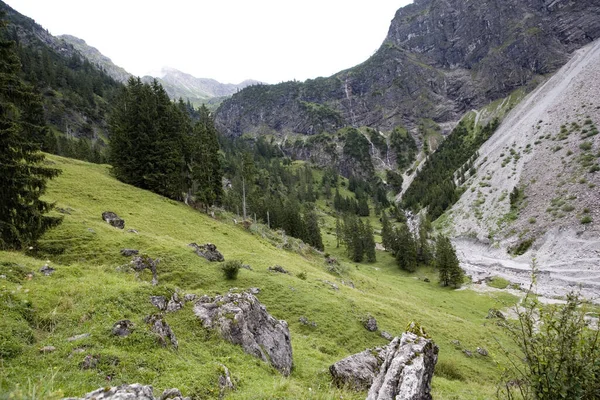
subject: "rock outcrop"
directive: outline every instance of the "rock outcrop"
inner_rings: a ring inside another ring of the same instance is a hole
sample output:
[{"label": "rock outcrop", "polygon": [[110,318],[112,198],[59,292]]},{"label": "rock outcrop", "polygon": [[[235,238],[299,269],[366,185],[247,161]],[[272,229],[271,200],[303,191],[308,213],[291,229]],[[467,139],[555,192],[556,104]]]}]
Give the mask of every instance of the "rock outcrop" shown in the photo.
[{"label": "rock outcrop", "polygon": [[120,229],[124,229],[125,222],[123,219],[119,218],[117,214],[113,212],[109,211],[106,211],[102,213],[102,219],[106,222],[110,224],[112,226]]},{"label": "rock outcrop", "polygon": [[349,385],[357,390],[369,388],[367,400],[391,400],[395,399],[410,400],[431,400],[431,381],[437,360],[438,348],[433,341],[406,331],[401,337],[394,338],[389,345],[381,348],[370,349],[343,359],[330,367],[330,371],[336,384],[341,385]]},{"label": "rock outcrop", "polygon": [[132,259],[131,264],[132,268],[138,273],[146,269],[150,270],[153,276],[152,283],[155,287],[158,283],[157,267],[161,259],[153,259],[145,255],[141,256],[137,256]]},{"label": "rock outcrop", "polygon": [[277,320],[268,313],[264,307],[253,294],[245,293],[231,293],[213,298],[203,295],[194,307],[194,313],[202,322],[204,327],[214,329],[226,340],[232,343],[240,345],[248,353],[266,362],[270,362],[272,366],[286,376],[290,374],[293,362],[291,340],[287,322],[282,320]]},{"label": "rock outcrop", "polygon": [[190,243],[188,246],[193,248],[198,256],[203,257],[209,261],[214,262],[220,262],[224,261],[223,255],[219,252],[214,244],[208,243],[203,245],[199,245],[195,243]]},{"label": "rock outcrop", "polygon": [[145,322],[150,324],[152,332],[156,335],[161,346],[166,347],[169,342],[176,350],[178,347],[178,342],[174,333],[171,328],[161,315],[152,315],[145,318]]},{"label": "rock outcrop", "polygon": [[135,384],[118,386],[109,388],[103,387],[87,394],[81,398],[76,398],[72,397],[63,399],[66,400],[190,400],[190,397],[183,397],[181,393],[178,389],[166,389],[160,397],[155,397],[153,391],[153,387],[148,385],[143,385],[135,383]]}]

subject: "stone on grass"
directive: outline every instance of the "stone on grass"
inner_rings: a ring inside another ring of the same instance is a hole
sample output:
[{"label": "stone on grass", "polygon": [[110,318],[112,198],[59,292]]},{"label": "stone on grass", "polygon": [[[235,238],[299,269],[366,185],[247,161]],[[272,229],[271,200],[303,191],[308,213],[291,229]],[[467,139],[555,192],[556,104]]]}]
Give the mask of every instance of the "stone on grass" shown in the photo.
[{"label": "stone on grass", "polygon": [[123,219],[119,218],[117,214],[113,212],[109,211],[106,211],[102,213],[102,219],[106,222],[110,224],[112,226],[120,229],[124,229],[125,222]]},{"label": "stone on grass", "polygon": [[133,249],[121,249],[120,252],[121,255],[128,257],[139,254],[139,250]]},{"label": "stone on grass", "polygon": [[372,384],[379,371],[382,361],[380,354],[383,350],[382,348],[377,348],[372,350],[370,349],[364,351],[350,356],[330,366],[329,370],[333,378],[334,383],[339,386],[348,386],[355,390],[367,390]]},{"label": "stone on grass", "polygon": [[42,353],[50,353],[55,351],[57,349],[53,346],[49,345],[50,346],[45,346],[39,349],[41,350],[38,350]]},{"label": "stone on grass", "polygon": [[153,259],[146,255],[137,256],[132,259],[131,264],[132,268],[139,274],[141,272],[145,269],[149,269],[152,273],[153,277],[152,281],[152,285],[155,286],[158,284],[157,267],[161,259]]},{"label": "stone on grass", "polygon": [[288,377],[292,368],[292,351],[290,334],[287,322],[282,320],[277,320],[268,313],[264,305],[251,293],[245,292],[241,293],[229,293],[211,298],[205,295],[195,304],[194,311],[195,315],[201,320],[204,327],[216,330],[225,340],[235,344],[241,345],[245,352],[269,363],[284,375]]},{"label": "stone on grass", "polygon": [[488,351],[484,348],[478,347],[477,348],[476,350],[478,354],[485,357],[489,355]]},{"label": "stone on grass", "polygon": [[48,276],[52,275],[55,271],[55,269],[51,267],[47,264],[46,264],[40,268],[39,272],[46,276]]},{"label": "stone on grass", "polygon": [[150,302],[161,311],[165,311],[167,307],[167,301],[165,297],[163,296],[150,296]]},{"label": "stone on grass", "polygon": [[83,370],[93,369],[96,368],[99,362],[99,356],[95,355],[86,355],[83,360],[80,364],[80,368]]},{"label": "stone on grass", "polygon": [[367,315],[365,319],[363,321],[364,328],[371,332],[374,332],[378,330],[377,323],[376,319],[371,315]]},{"label": "stone on grass", "polygon": [[187,246],[194,248],[195,252],[198,256],[203,257],[211,262],[220,262],[224,261],[223,255],[219,252],[214,244],[208,243],[203,245],[199,245],[195,243],[191,243]]},{"label": "stone on grass", "polygon": [[227,390],[234,390],[235,386],[232,380],[231,375],[229,370],[225,365],[221,364],[220,363],[221,373],[218,379],[219,387],[221,395],[222,396],[224,395]]},{"label": "stone on grass", "polygon": [[276,272],[286,274],[290,274],[289,272],[282,267],[278,265],[274,265],[274,266],[268,268],[268,271],[272,272]]},{"label": "stone on grass", "polygon": [[151,325],[151,331],[156,334],[159,342],[164,348],[168,345],[169,341],[176,350],[178,347],[178,342],[174,333],[171,328],[161,315],[151,315],[145,318],[145,322]]},{"label": "stone on grass", "polygon": [[118,336],[124,337],[129,336],[132,332],[134,328],[134,324],[129,320],[120,320],[113,325],[112,332],[113,335]]},{"label": "stone on grass", "polygon": [[70,342],[77,341],[88,337],[91,335],[88,333],[84,333],[82,334],[76,335],[68,338],[67,341]]},{"label": "stone on grass", "polygon": [[81,398],[66,398],[62,400],[190,400],[190,397],[183,397],[178,389],[166,389],[160,397],[154,397],[153,391],[153,387],[149,385],[142,385],[137,383],[135,384],[126,384],[115,387],[103,387],[93,391],[85,395]]},{"label": "stone on grass", "polygon": [[180,299],[178,294],[175,291],[172,296],[168,303],[166,308],[166,312],[175,312],[184,307],[184,302]]},{"label": "stone on grass", "polygon": [[382,337],[387,340],[390,341],[393,339],[393,336],[389,333],[385,331],[381,331],[380,333],[381,337]]},{"label": "stone on grass", "polygon": [[506,319],[504,314],[500,311],[494,308],[490,308],[488,311],[488,316],[487,314],[486,319],[495,319],[495,318],[504,320]]}]

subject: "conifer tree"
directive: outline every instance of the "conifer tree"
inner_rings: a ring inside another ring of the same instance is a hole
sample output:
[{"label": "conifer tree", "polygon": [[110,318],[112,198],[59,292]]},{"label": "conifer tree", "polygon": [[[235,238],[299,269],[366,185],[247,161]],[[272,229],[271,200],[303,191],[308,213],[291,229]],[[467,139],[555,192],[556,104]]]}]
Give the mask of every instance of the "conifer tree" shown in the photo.
[{"label": "conifer tree", "polygon": [[194,136],[196,144],[192,167],[194,180],[196,187],[196,195],[197,199],[208,207],[220,201],[223,195],[222,184],[222,173],[221,160],[219,154],[219,146],[217,136],[217,132],[209,112],[205,105],[202,105],[199,110],[199,120],[194,127]]},{"label": "conifer tree", "polygon": [[447,237],[440,235],[436,241],[436,266],[439,271],[440,283],[444,286],[449,286],[460,287],[464,278],[464,272],[460,267],[456,252],[451,242]]},{"label": "conifer tree", "polygon": [[376,262],[376,258],[375,241],[372,227],[369,220],[367,220],[364,226],[363,239],[363,244],[368,262]]},{"label": "conifer tree", "polygon": [[383,210],[381,219],[382,225],[381,236],[382,234],[382,243],[384,248],[388,251],[394,252],[393,246],[394,244],[394,232],[386,212]]},{"label": "conifer tree", "polygon": [[304,241],[308,244],[317,249],[322,251],[324,248],[321,234],[318,222],[318,217],[313,206],[307,205],[304,216],[304,224],[306,228],[306,236]]},{"label": "conifer tree", "polygon": [[416,244],[413,236],[406,224],[402,224],[397,232],[396,257],[397,262],[400,268],[409,272],[413,272],[416,271],[417,265],[417,253]]},{"label": "conifer tree", "polygon": [[431,263],[432,259],[431,249],[428,240],[428,233],[430,229],[431,225],[428,219],[423,215],[421,215],[419,224],[417,250],[417,259],[419,263],[427,265]]},{"label": "conifer tree", "polygon": [[[48,180],[58,175],[60,171],[43,166],[44,156],[40,151],[41,142],[48,134],[48,130],[43,124],[43,116],[40,98],[29,85],[25,84],[18,76],[20,69],[20,62],[14,48],[14,43],[0,39],[0,249],[19,249],[33,244],[46,230],[59,224],[62,219],[45,215],[51,210],[52,205],[39,199],[45,191]],[[1,35],[6,25],[0,21]],[[0,12],[0,19],[4,16]]]}]

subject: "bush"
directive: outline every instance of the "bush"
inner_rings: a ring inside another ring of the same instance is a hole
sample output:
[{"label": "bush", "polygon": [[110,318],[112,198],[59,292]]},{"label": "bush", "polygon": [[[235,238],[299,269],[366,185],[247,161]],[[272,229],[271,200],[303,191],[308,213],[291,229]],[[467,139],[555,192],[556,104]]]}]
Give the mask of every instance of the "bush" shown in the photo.
[{"label": "bush", "polygon": [[306,280],[307,279],[307,275],[306,272],[303,271],[299,273],[298,272],[297,277],[302,280]]},{"label": "bush", "polygon": [[229,280],[233,280],[237,279],[237,276],[241,267],[242,267],[242,261],[238,260],[231,260],[223,263],[220,267],[222,271],[225,278]]},{"label": "bush", "polygon": [[588,215],[586,215],[582,217],[580,221],[582,225],[583,224],[588,224],[592,222],[592,218]]}]

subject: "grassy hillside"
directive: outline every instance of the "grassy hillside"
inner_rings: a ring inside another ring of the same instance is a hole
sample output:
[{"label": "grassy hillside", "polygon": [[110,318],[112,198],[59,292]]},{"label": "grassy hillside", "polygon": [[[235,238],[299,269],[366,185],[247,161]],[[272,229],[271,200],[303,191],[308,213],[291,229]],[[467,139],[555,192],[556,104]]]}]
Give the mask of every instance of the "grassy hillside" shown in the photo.
[{"label": "grassy hillside", "polygon": [[[328,272],[322,255],[296,243],[285,251],[277,234],[254,227],[249,231],[233,222],[234,216],[223,214],[212,218],[176,202],[118,182],[110,176],[108,167],[49,155],[48,161],[64,173],[51,183],[47,197],[68,212],[61,227],[48,233],[30,255],[0,251],[0,314],[0,398],[48,399],[81,395],[98,387],[137,382],[153,385],[157,391],[176,386],[193,399],[218,398],[219,362],[231,369],[238,390],[227,394],[226,399],[361,399],[367,395],[333,387],[327,368],[334,362],[366,348],[386,344],[379,334],[366,331],[360,321],[368,312],[377,318],[379,328],[398,335],[412,319],[421,323],[441,348],[433,386],[435,399],[485,399],[493,397],[503,358],[495,340],[505,340],[493,323],[485,319],[489,308],[510,305],[516,300],[509,295],[485,296],[469,290],[455,291],[439,287],[433,270],[421,270],[411,275],[401,272],[390,255],[379,252],[377,264],[359,264],[344,262],[343,249],[335,249],[335,238],[323,229],[326,250],[341,259],[342,277]],[[294,368],[289,378],[284,378],[272,368],[203,328],[192,312],[192,303],[165,318],[179,339],[179,351],[160,347],[142,318],[158,310],[149,303],[149,295],[169,295],[178,289],[183,293],[212,294],[227,292],[233,285],[239,288],[260,287],[258,297],[272,315],[289,322],[294,355]],[[188,243],[215,243],[226,259],[239,259],[253,267],[253,271],[242,269],[236,282],[224,281],[217,263],[210,263],[194,254]],[[132,248],[161,259],[158,269],[159,285],[152,287],[150,273],[137,275],[127,267],[129,259],[120,255],[121,248]],[[137,326],[133,334],[125,338],[111,336],[112,324],[121,319],[129,319]],[[125,230],[117,230],[101,220],[101,213],[110,209],[126,220]],[[488,348],[491,357],[467,357],[449,341],[457,339],[472,352],[478,346]],[[86,355],[100,356],[96,369],[84,370],[79,366]],[[57,271],[49,278],[38,272],[47,259]],[[266,270],[277,263],[294,275],[273,274]],[[317,323],[317,327],[304,326],[297,321],[301,315]],[[91,336],[71,343],[66,338],[87,332]],[[44,355],[39,348],[51,345],[57,349]],[[321,280],[335,282],[340,288],[336,291]],[[342,284],[351,280],[356,288]],[[306,279],[298,278],[300,272],[306,273]]]}]

